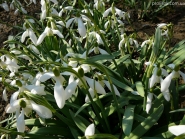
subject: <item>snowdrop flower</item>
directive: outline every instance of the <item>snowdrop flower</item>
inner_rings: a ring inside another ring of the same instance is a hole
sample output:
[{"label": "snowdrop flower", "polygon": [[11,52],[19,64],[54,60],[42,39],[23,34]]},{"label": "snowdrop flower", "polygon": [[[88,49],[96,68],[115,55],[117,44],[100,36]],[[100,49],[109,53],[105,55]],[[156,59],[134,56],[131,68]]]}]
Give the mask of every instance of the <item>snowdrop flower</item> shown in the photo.
[{"label": "snowdrop flower", "polygon": [[146,106],[146,110],[147,114],[148,114],[150,110],[152,105],[153,93],[148,92]]},{"label": "snowdrop flower", "polygon": [[[97,46],[95,47],[89,51],[94,51],[95,54],[99,54],[99,53],[103,54],[107,54],[108,56],[108,52],[106,52],[106,51],[102,49]],[[90,53],[89,52],[89,54],[90,54]]]},{"label": "snowdrop flower", "polygon": [[122,40],[120,41],[118,46],[119,48],[120,51],[125,42],[125,38],[126,34],[122,34],[121,36]]},{"label": "snowdrop flower", "polygon": [[[106,94],[105,90],[104,89],[100,83],[93,79],[91,79],[88,77],[84,76],[84,78],[90,87],[90,90],[89,91],[92,98],[94,97],[94,93],[95,91],[100,94],[104,94],[102,95]],[[85,100],[87,103],[89,100],[89,98],[87,94]]]},{"label": "snowdrop flower", "polygon": [[180,74],[181,75],[185,83],[185,74],[178,69],[180,68],[179,65],[171,64],[169,65],[168,66],[174,70],[162,81],[161,86],[161,92],[166,92],[168,89],[171,83],[171,80],[174,78],[179,78]]},{"label": "snowdrop flower", "polygon": [[[107,86],[110,91],[112,90],[110,84],[108,81],[104,80],[103,81],[106,86]],[[114,84],[113,87],[113,88],[116,95],[119,96],[120,96],[120,94],[118,90]],[[113,91],[112,91],[112,92],[113,92]]]},{"label": "snowdrop flower", "polygon": [[67,6],[63,8],[61,7],[59,7],[63,9],[59,12],[59,14],[57,15],[62,16],[63,13],[67,11],[70,11],[74,9],[72,6]]},{"label": "snowdrop flower", "polygon": [[[116,22],[113,20],[109,20],[105,23],[104,28],[107,29],[108,27],[109,25],[113,30],[116,25]],[[118,27],[119,26],[123,27],[124,25],[124,24],[121,20],[117,19],[118,24],[119,23]],[[122,31],[120,28],[118,29]]]},{"label": "snowdrop flower", "polygon": [[[24,99],[26,98],[22,98],[18,100],[16,100],[16,99],[12,101],[9,102],[11,103],[7,106],[6,111],[6,113],[11,113],[16,112],[16,116],[17,122],[16,120],[16,125],[18,132],[24,132],[25,130],[25,126],[24,115],[29,115],[30,111],[31,113],[32,108],[40,117],[44,118],[48,119],[46,118],[50,118],[52,117],[52,113],[47,107],[40,105],[39,105],[32,101],[28,100]],[[22,108],[21,114],[20,112],[20,108]],[[18,138],[21,138],[21,136],[18,136]]]},{"label": "snowdrop flower", "polygon": [[142,41],[141,48],[145,46],[146,45],[150,44],[150,40],[145,40],[143,43]]},{"label": "snowdrop flower", "polygon": [[105,4],[103,1],[104,0],[94,0],[94,7],[98,10],[102,10],[104,8]]},{"label": "snowdrop flower", "polygon": [[14,11],[14,15],[17,16],[19,13],[19,9],[17,9]]},{"label": "snowdrop flower", "polygon": [[93,122],[92,124],[91,124],[86,128],[85,132],[85,136],[90,136],[94,135],[95,131],[95,126]]},{"label": "snowdrop flower", "polygon": [[46,27],[44,31],[40,36],[38,39],[37,43],[36,44],[36,45],[40,45],[44,39],[48,34],[48,36],[51,35],[56,34],[57,35],[61,38],[65,38],[64,37],[59,30],[51,29],[53,28]]},{"label": "snowdrop flower", "polygon": [[12,60],[8,55],[2,55],[0,58],[3,63],[3,65],[5,65],[7,69],[11,71],[12,72],[17,72],[20,67],[17,65],[17,60],[13,58]]},{"label": "snowdrop flower", "polygon": [[134,38],[129,38],[129,41],[130,45],[134,45],[137,49],[139,46],[139,45],[137,41],[138,40],[132,39]]},{"label": "snowdrop flower", "polygon": [[40,81],[43,82],[44,82],[49,79],[52,78],[55,80],[54,91],[54,97],[56,101],[58,107],[61,109],[64,107],[66,99],[67,94],[66,93],[63,87],[63,82],[66,80],[63,78],[64,77],[60,75],[59,70],[57,67],[54,67],[53,70],[53,72],[47,72],[43,74],[40,78]]},{"label": "snowdrop flower", "polygon": [[85,37],[86,35],[86,29],[81,17],[77,17],[69,19],[66,23],[66,28],[70,28],[69,27],[74,20],[77,24],[78,22],[78,31],[81,37]]},{"label": "snowdrop flower", "polygon": [[6,87],[3,91],[3,99],[6,101],[8,101],[6,90]]},{"label": "snowdrop flower", "polygon": [[115,7],[111,7],[109,8],[103,13],[103,17],[107,17],[110,12],[114,12],[112,11],[115,10],[115,14],[118,15],[121,19],[122,17],[124,21],[125,17],[125,12]]},{"label": "snowdrop flower", "polygon": [[185,125],[174,125],[176,126],[172,126],[168,127],[168,130],[173,134],[176,136],[178,136],[184,134],[185,134]]},{"label": "snowdrop flower", "polygon": [[[100,44],[104,45],[103,41],[100,35],[97,33],[93,31],[89,33],[89,36],[93,36],[96,37],[97,43]],[[105,33],[104,31],[103,33]]]},{"label": "snowdrop flower", "polygon": [[36,4],[36,0],[30,0],[30,5],[33,1],[34,4]]},{"label": "snowdrop flower", "polygon": [[34,45],[30,44],[27,46],[29,48],[34,52],[39,55],[41,53],[39,51]]},{"label": "snowdrop flower", "polygon": [[25,14],[27,14],[27,11],[22,7],[21,6],[21,11]]},{"label": "snowdrop flower", "polygon": [[160,23],[162,24],[158,24],[157,27],[161,29],[162,31],[161,35],[163,36],[170,37],[168,35],[169,31],[167,27],[167,24],[165,23]]},{"label": "snowdrop flower", "polygon": [[27,28],[25,32],[22,34],[21,39],[22,44],[25,40],[25,38],[29,36],[34,45],[36,45],[37,41],[37,38],[35,34],[31,28]]},{"label": "snowdrop flower", "polygon": [[5,1],[4,3],[0,4],[0,5],[5,11],[9,11],[9,8],[7,2]]}]

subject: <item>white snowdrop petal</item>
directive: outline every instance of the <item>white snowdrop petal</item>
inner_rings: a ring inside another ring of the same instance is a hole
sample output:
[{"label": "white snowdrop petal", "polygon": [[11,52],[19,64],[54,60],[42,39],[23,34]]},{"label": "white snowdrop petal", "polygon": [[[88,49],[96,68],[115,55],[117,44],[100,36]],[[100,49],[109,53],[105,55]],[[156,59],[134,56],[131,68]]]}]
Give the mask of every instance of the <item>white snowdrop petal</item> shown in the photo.
[{"label": "white snowdrop petal", "polygon": [[52,30],[53,32],[53,34],[55,34],[59,36],[60,38],[64,38],[64,37],[60,31],[58,30]]},{"label": "white snowdrop petal", "polygon": [[90,136],[94,135],[95,131],[95,125],[93,123],[91,124],[86,128],[85,132],[85,136]]},{"label": "white snowdrop petal", "polygon": [[179,125],[175,126],[170,126],[168,129],[170,132],[176,136],[178,136],[185,133],[185,125]]},{"label": "white snowdrop petal", "polygon": [[65,90],[66,94],[66,100],[70,98],[72,95],[73,94],[74,94],[77,87],[77,83],[78,84],[76,81],[71,82],[68,86],[67,86]]},{"label": "white snowdrop petal", "polygon": [[18,132],[24,132],[25,131],[25,127],[24,114],[24,110],[22,110],[20,115],[18,116],[16,124]]},{"label": "white snowdrop petal", "polygon": [[108,52],[107,52],[104,50],[100,48],[99,49],[99,50],[101,54],[105,54],[109,55]]},{"label": "white snowdrop petal", "polygon": [[35,86],[32,90],[31,88],[31,93],[41,95],[46,95],[46,92],[44,90],[45,86]]},{"label": "white snowdrop petal", "polygon": [[48,34],[45,32],[43,32],[39,37],[37,41],[36,45],[40,45],[46,36]]},{"label": "white snowdrop petal", "polygon": [[53,77],[54,77],[54,73],[52,72],[48,72],[46,73],[45,73],[41,76],[39,80],[42,82],[44,82],[49,79]]},{"label": "white snowdrop petal", "polygon": [[[89,92],[93,100],[94,96],[94,90],[91,88],[89,88]],[[90,102],[89,96],[87,95],[86,94],[85,101],[86,103]]]},{"label": "white snowdrop petal", "polygon": [[50,110],[46,107],[42,105],[39,105],[32,101],[31,100],[31,105],[34,111],[36,111],[36,112],[40,117],[45,118],[51,118],[52,117],[52,113],[51,110]]},{"label": "white snowdrop petal", "polygon": [[6,101],[8,101],[6,90],[6,87],[3,91],[3,99]]},{"label": "white snowdrop petal", "polygon": [[161,68],[162,71],[162,75],[167,76],[168,76],[168,73],[165,69]]},{"label": "white snowdrop petal", "polygon": [[43,20],[46,18],[46,10],[42,10],[41,16],[40,19]]},{"label": "white snowdrop petal", "polygon": [[103,94],[107,94],[106,93],[104,89],[100,84],[100,83],[94,80],[87,77],[85,77],[86,80],[88,84],[92,89],[97,91],[97,93]]},{"label": "white snowdrop petal", "polygon": [[21,39],[22,44],[25,40],[25,39],[29,34],[28,30],[27,30],[22,34]]},{"label": "white snowdrop petal", "polygon": [[10,104],[13,104],[14,101],[17,100],[18,94],[19,96],[19,91],[14,92],[11,96],[10,100]]},{"label": "white snowdrop petal", "polygon": [[[109,82],[104,80],[103,81],[110,91],[111,91],[111,87]],[[120,94],[116,87],[113,85],[114,91],[117,96],[120,96]]]},{"label": "white snowdrop petal", "polygon": [[75,19],[76,18],[73,18],[69,19],[66,23],[66,28],[70,28],[69,27],[71,24]]},{"label": "white snowdrop petal", "polygon": [[170,96],[169,89],[166,90],[168,91],[162,92],[162,93],[164,97],[167,101],[170,101]]},{"label": "white snowdrop petal", "polygon": [[169,64],[168,67],[171,67],[169,68],[173,69],[175,68],[175,64]]},{"label": "white snowdrop petal", "polygon": [[109,13],[110,13],[112,9],[111,8],[113,7],[108,8],[103,14],[103,17],[107,17]]},{"label": "white snowdrop petal", "polygon": [[176,73],[174,71],[168,75],[161,83],[161,92],[165,92],[169,87],[171,83],[171,81],[173,77],[173,75]]},{"label": "white snowdrop petal", "polygon": [[96,36],[98,44],[100,44],[104,45],[103,41],[100,35],[96,33]]},{"label": "white snowdrop petal", "polygon": [[151,108],[152,103],[153,95],[152,93],[148,93],[147,98],[146,111],[148,114]]},{"label": "white snowdrop petal", "polygon": [[135,95],[139,95],[140,94],[136,91],[132,91],[131,93]]},{"label": "white snowdrop petal", "polygon": [[31,40],[34,44],[35,46],[37,42],[37,38],[34,32],[30,29],[29,30],[29,35]]},{"label": "white snowdrop petal", "polygon": [[59,80],[56,80],[56,82],[54,88],[54,97],[56,101],[58,107],[61,109],[64,107],[66,98],[66,93],[62,85]]},{"label": "white snowdrop petal", "polygon": [[81,37],[85,37],[86,33],[86,29],[84,24],[81,18],[76,19],[78,20],[78,30]]}]

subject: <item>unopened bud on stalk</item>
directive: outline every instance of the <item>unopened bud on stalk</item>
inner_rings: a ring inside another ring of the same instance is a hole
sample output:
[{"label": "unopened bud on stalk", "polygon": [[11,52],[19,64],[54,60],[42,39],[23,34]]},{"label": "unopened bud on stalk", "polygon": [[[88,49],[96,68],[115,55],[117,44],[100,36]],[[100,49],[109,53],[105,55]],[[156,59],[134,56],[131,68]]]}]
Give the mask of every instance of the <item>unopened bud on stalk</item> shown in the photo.
[{"label": "unopened bud on stalk", "polygon": [[53,68],[53,72],[56,77],[60,76],[59,66],[58,68],[57,66]]},{"label": "unopened bud on stalk", "polygon": [[180,66],[179,65],[175,65],[174,70],[174,71],[178,72],[180,68]]},{"label": "unopened bud on stalk", "polygon": [[78,74],[82,77],[84,76],[84,72],[83,68],[80,67],[78,70]]},{"label": "unopened bud on stalk", "polygon": [[162,72],[161,68],[158,68],[157,72],[157,76],[161,76]]},{"label": "unopened bud on stalk", "polygon": [[39,71],[40,72],[41,72],[42,74],[43,70],[40,66]]},{"label": "unopened bud on stalk", "polygon": [[26,103],[22,98],[19,102],[19,105],[23,108],[27,107],[26,106]]},{"label": "unopened bud on stalk", "polygon": [[22,87],[22,84],[20,80],[16,80],[16,85],[20,87]]}]

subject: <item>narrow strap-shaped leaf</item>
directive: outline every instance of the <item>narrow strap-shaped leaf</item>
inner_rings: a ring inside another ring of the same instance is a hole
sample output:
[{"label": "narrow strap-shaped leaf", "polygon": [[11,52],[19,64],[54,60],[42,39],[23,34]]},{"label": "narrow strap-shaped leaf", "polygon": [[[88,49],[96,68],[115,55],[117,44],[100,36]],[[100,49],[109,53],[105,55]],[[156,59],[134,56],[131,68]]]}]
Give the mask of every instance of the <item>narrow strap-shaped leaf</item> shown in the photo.
[{"label": "narrow strap-shaped leaf", "polygon": [[158,120],[160,117],[162,113],[164,108],[163,104],[162,104],[153,112],[155,113],[153,113],[149,116],[141,123],[133,130],[133,133],[132,131],[128,138],[131,139],[137,139],[144,135]]},{"label": "narrow strap-shaped leaf", "polygon": [[139,81],[134,84],[136,84],[136,88],[138,92],[140,95],[140,96],[144,97],[145,95],[144,88],[142,82]]},{"label": "narrow strap-shaped leaf", "polygon": [[125,110],[125,111],[122,121],[122,129],[126,136],[127,134],[127,137],[130,133],[132,129],[133,122],[134,118],[134,111],[135,105],[128,105]]}]

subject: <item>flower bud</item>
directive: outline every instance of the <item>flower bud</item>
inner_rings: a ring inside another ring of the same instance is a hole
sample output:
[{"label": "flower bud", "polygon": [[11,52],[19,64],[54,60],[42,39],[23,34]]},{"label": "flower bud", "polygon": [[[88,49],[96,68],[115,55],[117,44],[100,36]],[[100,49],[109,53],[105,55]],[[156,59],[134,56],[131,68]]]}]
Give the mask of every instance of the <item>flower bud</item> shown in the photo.
[{"label": "flower bud", "polygon": [[60,76],[59,66],[58,68],[57,66],[53,68],[53,72],[56,77]]},{"label": "flower bud", "polygon": [[161,76],[162,72],[161,68],[158,68],[157,72],[157,76]]},{"label": "flower bud", "polygon": [[22,98],[19,102],[20,107],[25,108],[26,107],[26,103]]},{"label": "flower bud", "polygon": [[41,72],[42,74],[43,70],[40,66],[39,71],[40,72]]},{"label": "flower bud", "polygon": [[20,87],[22,87],[22,82],[20,80],[16,80],[16,85]]},{"label": "flower bud", "polygon": [[80,67],[78,70],[78,74],[82,77],[84,76],[84,72],[83,68]]},{"label": "flower bud", "polygon": [[180,68],[180,66],[179,65],[175,65],[174,70],[174,71],[178,72]]}]

